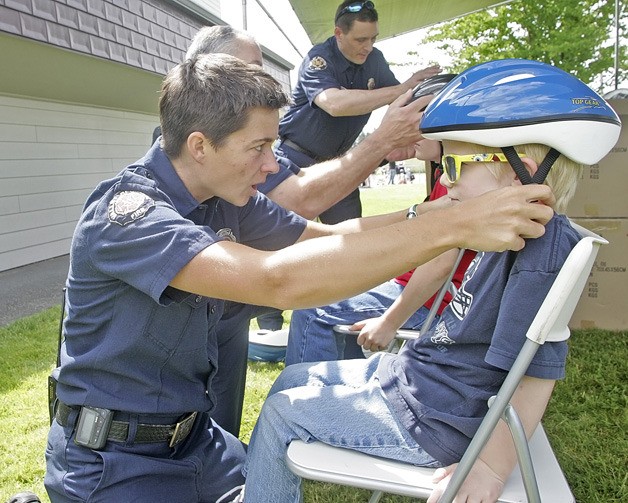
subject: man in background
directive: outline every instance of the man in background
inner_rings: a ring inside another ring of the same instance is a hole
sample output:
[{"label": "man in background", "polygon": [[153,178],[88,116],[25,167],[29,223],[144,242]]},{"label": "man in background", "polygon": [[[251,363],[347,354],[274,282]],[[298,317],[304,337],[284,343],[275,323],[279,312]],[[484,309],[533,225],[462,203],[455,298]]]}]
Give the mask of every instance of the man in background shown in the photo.
[{"label": "man in background", "polygon": [[[344,154],[352,146],[368,120],[372,111],[389,104],[424,80],[440,72],[440,67],[435,65],[416,72],[406,82],[400,83],[390,69],[381,51],[373,47],[378,35],[378,14],[372,1],[358,2],[345,1],[338,7],[335,17],[334,34],[324,42],[313,47],[301,64],[298,79],[292,95],[293,103],[280,122],[280,141],[278,151],[301,167],[310,166],[318,162]],[[356,187],[347,197],[319,215],[320,221],[330,224],[361,216],[361,206],[359,192]]]},{"label": "man in background", "polygon": [[[405,83],[399,83],[382,54],[374,45],[378,35],[378,14],[372,1],[345,1],[336,9],[334,34],[324,42],[313,47],[301,64],[297,83],[293,91],[293,103],[280,123],[281,142],[277,148],[280,153],[301,167],[310,166],[316,163],[342,155],[352,146],[367,122],[373,110],[389,104],[423,80],[439,73],[440,67],[434,66],[415,72]],[[318,216],[321,222],[331,224],[362,216],[359,187],[355,186],[353,191]],[[282,327],[283,318],[280,312],[274,311],[257,318],[260,328],[275,330]]]}]

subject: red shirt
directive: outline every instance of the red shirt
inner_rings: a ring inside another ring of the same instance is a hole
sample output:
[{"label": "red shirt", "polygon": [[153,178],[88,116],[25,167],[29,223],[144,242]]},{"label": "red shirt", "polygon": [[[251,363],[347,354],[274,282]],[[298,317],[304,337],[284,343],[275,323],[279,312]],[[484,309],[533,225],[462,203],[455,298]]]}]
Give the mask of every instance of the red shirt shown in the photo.
[{"label": "red shirt", "polygon": [[[452,279],[452,283],[455,285],[456,289],[460,287],[466,270],[476,254],[476,251],[466,250],[463,255],[462,259]],[[447,189],[440,182],[439,178],[435,183],[433,190],[430,194],[429,199],[431,201],[435,200],[447,194]],[[394,281],[405,287],[413,274],[414,270],[412,270],[397,277]],[[452,295],[448,291],[445,295],[437,312],[440,315],[449,302],[452,300]],[[437,292],[423,305],[429,309],[432,305],[438,292]]]}]

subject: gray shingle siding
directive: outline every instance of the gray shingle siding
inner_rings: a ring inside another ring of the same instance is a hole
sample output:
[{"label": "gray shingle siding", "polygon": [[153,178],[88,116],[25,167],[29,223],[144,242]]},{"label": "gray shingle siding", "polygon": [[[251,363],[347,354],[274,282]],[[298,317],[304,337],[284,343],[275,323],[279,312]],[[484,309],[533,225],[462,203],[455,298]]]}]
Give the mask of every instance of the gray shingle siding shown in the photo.
[{"label": "gray shingle siding", "polygon": [[[203,9],[184,7],[191,2],[160,0],[0,0],[0,31],[28,38],[63,48],[125,64],[159,74],[165,74],[173,66],[182,60],[192,37],[200,27],[221,22],[216,16],[208,12],[203,16],[197,13]],[[290,91],[289,72],[291,65],[265,49],[265,67]],[[219,11],[219,0],[211,2]]]},{"label": "gray shingle siding", "polygon": [[9,33],[95,56],[112,60],[157,73],[163,73],[181,60],[194,33],[203,25],[210,24],[207,20],[184,11],[165,1],[135,0],[0,0],[0,30]]}]

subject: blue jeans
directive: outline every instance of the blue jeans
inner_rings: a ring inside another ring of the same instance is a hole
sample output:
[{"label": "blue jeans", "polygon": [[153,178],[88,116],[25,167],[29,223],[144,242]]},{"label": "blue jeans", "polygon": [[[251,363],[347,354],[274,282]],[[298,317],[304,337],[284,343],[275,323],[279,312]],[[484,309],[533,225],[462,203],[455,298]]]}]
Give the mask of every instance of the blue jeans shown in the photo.
[{"label": "blue jeans", "polygon": [[[285,365],[304,362],[326,361],[353,358],[363,358],[363,353],[354,336],[343,336],[334,334],[333,326],[337,324],[350,324],[370,318],[381,316],[393,303],[401,293],[404,287],[395,281],[391,280],[366,292],[331,305],[315,308],[294,311],[291,320]],[[419,329],[429,313],[429,309],[421,307],[404,323],[403,328],[410,329]]]},{"label": "blue jeans", "polygon": [[349,360],[295,365],[284,370],[271,389],[253,433],[244,470],[246,481],[245,502],[298,503],[301,498],[301,479],[290,471],[285,462],[286,448],[292,440],[299,439],[309,442],[317,440],[332,445],[422,466],[437,467],[441,465],[422,449],[400,424],[390,410],[379,383],[377,368],[381,358],[394,356],[389,354],[379,353],[366,360]]}]

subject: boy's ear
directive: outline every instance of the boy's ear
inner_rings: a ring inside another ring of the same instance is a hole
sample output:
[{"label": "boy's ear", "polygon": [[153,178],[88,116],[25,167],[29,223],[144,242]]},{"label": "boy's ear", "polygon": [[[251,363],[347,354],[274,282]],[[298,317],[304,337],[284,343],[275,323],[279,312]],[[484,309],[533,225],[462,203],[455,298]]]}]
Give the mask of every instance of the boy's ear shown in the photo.
[{"label": "boy's ear", "polygon": [[[522,157],[521,159],[526,169],[529,173],[532,178],[537,171],[538,169],[538,164],[532,158],[526,157]],[[514,180],[517,184],[521,184],[519,178],[515,173],[515,177]]]}]

